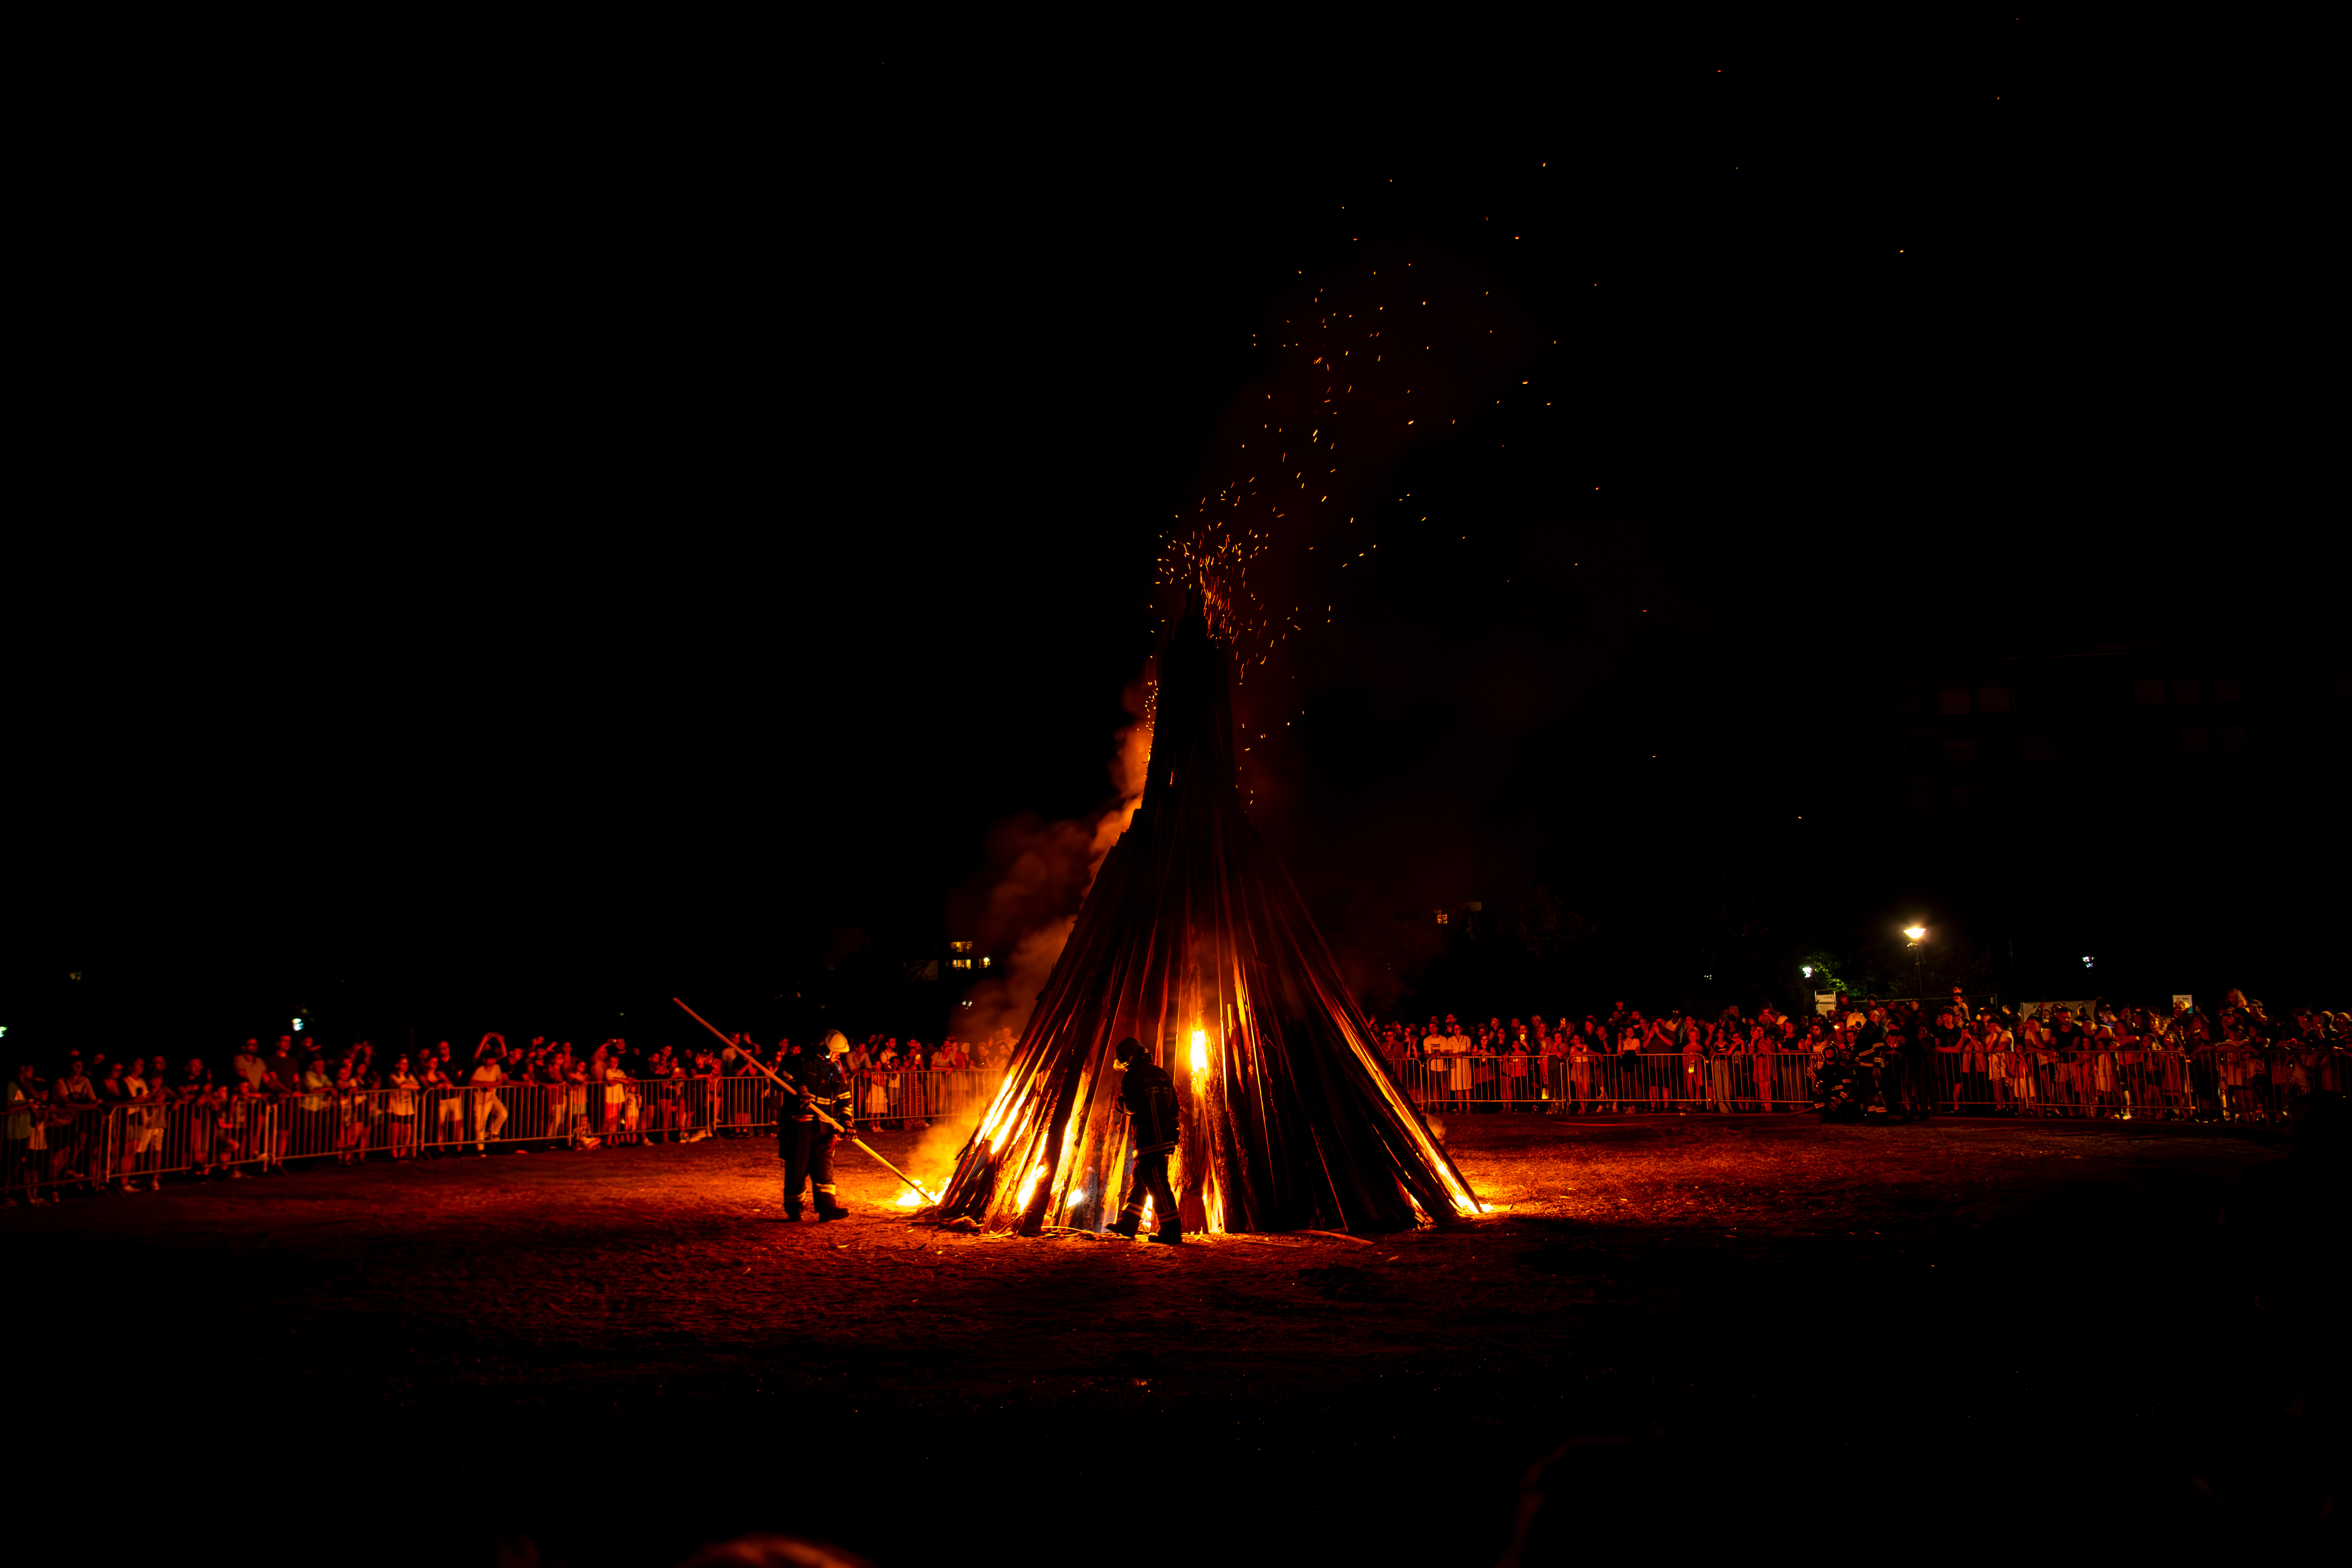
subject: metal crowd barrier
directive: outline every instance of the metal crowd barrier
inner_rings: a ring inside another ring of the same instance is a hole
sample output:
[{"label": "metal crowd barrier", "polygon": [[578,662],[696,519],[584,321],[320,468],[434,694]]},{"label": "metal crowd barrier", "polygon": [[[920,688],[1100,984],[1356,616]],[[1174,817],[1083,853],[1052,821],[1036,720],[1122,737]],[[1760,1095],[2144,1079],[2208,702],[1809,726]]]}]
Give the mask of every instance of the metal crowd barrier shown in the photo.
[{"label": "metal crowd barrier", "polygon": [[[541,1144],[584,1146],[589,1142],[690,1142],[712,1136],[747,1136],[775,1128],[772,1084],[763,1077],[730,1075],[553,1085],[509,1081],[492,1086],[373,1089],[251,1097],[233,1095],[90,1106],[16,1105],[0,1113],[0,1189],[12,1198],[44,1194],[62,1187],[146,1184],[167,1175],[255,1175],[300,1162],[430,1157]],[[987,1069],[929,1072],[897,1069],[853,1075],[852,1096],[858,1125],[906,1127],[981,1115],[1001,1075]]]},{"label": "metal crowd barrier", "polygon": [[[712,1136],[745,1137],[774,1128],[771,1084],[764,1078],[740,1075],[553,1085],[518,1082],[405,1090],[394,1089],[76,1107],[15,1105],[0,1112],[0,1189],[13,1200],[70,1186],[151,1184],[166,1175],[254,1175],[299,1162],[426,1157],[541,1144],[695,1141]],[[2352,1072],[2340,1051],[2123,1050],[2085,1052],[2066,1062],[2038,1053],[1928,1052],[1919,1098],[1937,1113],[2266,1123],[2280,1121],[2305,1091],[2344,1088]],[[1400,1085],[1428,1113],[1520,1112],[1562,1115],[1810,1110],[1814,1059],[1802,1052],[1708,1057],[1636,1053],[1588,1057],[1479,1056],[1404,1060],[1392,1067]],[[933,1072],[893,1068],[852,1074],[851,1110],[859,1127],[908,1127],[979,1117],[1000,1080],[996,1068]],[[1864,1087],[1872,1106],[1883,1105],[1895,1075],[1891,1067]]]},{"label": "metal crowd barrier", "polygon": [[[2352,1071],[2341,1052],[2136,1049],[2085,1051],[2066,1062],[2046,1053],[1927,1052],[1917,1097],[1930,1111],[1942,1114],[2053,1116],[2089,1119],[2271,1122],[2284,1119],[2295,1099],[2315,1089],[2342,1089]],[[1427,1113],[1538,1112],[1551,1114],[1624,1114],[1669,1110],[1729,1113],[1810,1110],[1812,1103],[1814,1058],[1805,1053],[1736,1053],[1710,1058],[1656,1052],[1588,1057],[1486,1055],[1404,1059],[1393,1068],[1400,1085]],[[1874,1105],[1882,1105],[1890,1085],[1907,1100],[1916,1058],[1882,1068],[1871,1086]]]}]

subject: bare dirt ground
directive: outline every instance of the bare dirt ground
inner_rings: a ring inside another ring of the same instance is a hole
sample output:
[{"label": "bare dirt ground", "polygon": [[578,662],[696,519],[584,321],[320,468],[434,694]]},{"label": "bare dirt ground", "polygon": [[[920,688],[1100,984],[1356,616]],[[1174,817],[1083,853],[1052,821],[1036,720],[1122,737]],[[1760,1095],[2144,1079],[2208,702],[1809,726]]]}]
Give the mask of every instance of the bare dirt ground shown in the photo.
[{"label": "bare dirt ground", "polygon": [[[273,1536],[295,1556],[313,1519],[347,1558],[488,1563],[494,1542],[528,1535],[550,1560],[581,1565],[674,1562],[699,1542],[757,1528],[832,1538],[890,1565],[989,1558],[1495,1563],[1511,1537],[1521,1473],[1560,1443],[1586,1438],[1549,1472],[1529,1552],[1809,1535],[1825,1491],[1842,1525],[1817,1550],[1862,1549],[1885,1530],[1990,1544],[2010,1529],[2230,1532],[2259,1471],[2298,1463],[2293,1384],[2237,1350],[2265,1330],[2213,1223],[2227,1184],[2277,1149],[2199,1127],[1991,1122],[1832,1129],[1793,1116],[1570,1121],[1496,1114],[1454,1120],[1451,1147],[1493,1213],[1475,1225],[1360,1241],[1304,1237],[1199,1238],[1176,1250],[1106,1239],[977,1237],[908,1225],[887,1173],[845,1147],[838,1168],[854,1218],[826,1226],[782,1219],[772,1142],[383,1164],[94,1198],[3,1216],[22,1367],[52,1380],[31,1479],[86,1488],[119,1460],[155,1465],[157,1510],[260,1490],[283,1501]],[[2017,1467],[2065,1480],[2008,1495]],[[425,1508],[383,1510],[365,1500],[412,1495]],[[899,1161],[912,1135],[870,1140]]]}]

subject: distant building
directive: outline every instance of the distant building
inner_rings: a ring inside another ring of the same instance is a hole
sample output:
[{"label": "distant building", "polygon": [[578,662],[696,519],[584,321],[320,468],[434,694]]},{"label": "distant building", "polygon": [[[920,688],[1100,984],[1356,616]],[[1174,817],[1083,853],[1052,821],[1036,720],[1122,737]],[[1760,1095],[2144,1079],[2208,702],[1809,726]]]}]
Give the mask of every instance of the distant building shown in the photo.
[{"label": "distant building", "polygon": [[1435,923],[1444,931],[1449,950],[1457,942],[1475,942],[1482,941],[1489,932],[1482,901],[1473,900],[1451,910],[1441,908],[1434,910]]}]

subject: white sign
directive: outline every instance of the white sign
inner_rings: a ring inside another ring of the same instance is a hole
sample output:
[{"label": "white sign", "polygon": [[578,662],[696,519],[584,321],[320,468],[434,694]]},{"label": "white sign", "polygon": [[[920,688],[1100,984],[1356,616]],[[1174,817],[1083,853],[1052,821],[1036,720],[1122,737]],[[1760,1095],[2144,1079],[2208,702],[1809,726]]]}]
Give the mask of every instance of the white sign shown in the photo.
[{"label": "white sign", "polygon": [[2193,1007],[2193,996],[2186,994],[2174,994],[2171,998],[2173,1010],[2178,1013]]},{"label": "white sign", "polygon": [[1836,993],[1815,992],[1814,995],[1817,1015],[1827,1016],[1833,1012],[1836,1001]]}]

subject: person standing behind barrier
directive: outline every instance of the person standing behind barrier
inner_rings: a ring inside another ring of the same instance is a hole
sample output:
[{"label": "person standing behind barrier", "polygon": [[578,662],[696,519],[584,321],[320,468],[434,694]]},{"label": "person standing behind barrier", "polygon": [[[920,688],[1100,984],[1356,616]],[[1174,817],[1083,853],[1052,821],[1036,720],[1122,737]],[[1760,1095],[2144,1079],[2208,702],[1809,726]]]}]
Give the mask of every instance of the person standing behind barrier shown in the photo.
[{"label": "person standing behind barrier", "polygon": [[568,1087],[565,1083],[558,1047],[551,1041],[532,1057],[527,1072],[539,1103],[536,1118],[545,1141],[546,1152],[554,1152],[564,1147],[567,1135],[568,1108]]},{"label": "person standing behind barrier", "polygon": [[626,1069],[616,1055],[606,1058],[604,1079],[602,1091],[603,1135],[608,1142],[616,1145],[625,1141],[633,1131],[628,1117],[630,1081]]},{"label": "person standing behind barrier", "polygon": [[1705,1100],[1704,1058],[1704,1027],[1696,1017],[1685,1017],[1677,1008],[1670,1019],[1669,1040],[1678,1040],[1681,1058],[1681,1079],[1675,1095],[1678,1113],[1687,1113]]},{"label": "person standing behind barrier", "polygon": [[1755,1059],[1747,1065],[1757,1085],[1757,1110],[1770,1113],[1778,1094],[1773,1081],[1780,1071],[1780,1029],[1786,1022],[1779,1018],[1767,1018],[1748,1039],[1748,1049]]},{"label": "person standing behind barrier", "polygon": [[739,1130],[735,1136],[748,1136],[750,1128],[759,1118],[759,1103],[767,1080],[751,1058],[756,1048],[746,1037],[730,1068],[731,1080],[758,1080],[754,1081],[732,1081],[728,1090],[730,1120]]},{"label": "person standing behind barrier", "polygon": [[[494,1051],[481,1058],[469,1076],[469,1094],[473,1100],[471,1117],[478,1158],[487,1157],[487,1142],[498,1140],[509,1115],[499,1088],[507,1079],[499,1054]],[[517,1153],[528,1152],[519,1148]]]},{"label": "person standing behind barrier", "polygon": [[[1979,1107],[1979,1115],[1989,1112],[1990,1099],[1979,1026],[1963,1019],[1939,1026],[1937,1047],[1939,1059],[1948,1063],[1953,1075],[1948,1110],[1960,1115],[1964,1105]],[[1947,1012],[1943,1016],[1950,1021],[1954,1016]]]},{"label": "person standing behind barrier", "polygon": [[462,1106],[439,1057],[429,1051],[425,1056],[421,1081],[423,1101],[431,1118],[431,1131],[426,1151],[430,1157],[440,1158],[447,1145],[462,1136]]},{"label": "person standing behind barrier", "polygon": [[2028,1109],[2025,1113],[2038,1117],[2056,1114],[2053,1103],[2055,1093],[2055,1058],[2045,1020],[2038,1015],[2023,1019],[2017,1030],[2017,1055],[2028,1071]]},{"label": "person standing behind barrier", "polygon": [[392,1157],[396,1161],[407,1161],[415,1152],[415,1121],[419,1082],[411,1070],[408,1058],[404,1055],[397,1058],[389,1083],[388,1105]]},{"label": "person standing behind barrier", "polygon": [[873,1055],[873,1075],[878,1089],[878,1121],[892,1121],[898,1117],[901,1088],[898,1069],[899,1064],[896,1039],[884,1041]]},{"label": "person standing behind barrier", "polygon": [[788,1222],[800,1219],[803,1189],[810,1189],[820,1223],[845,1217],[847,1212],[836,1200],[832,1161],[835,1131],[818,1119],[820,1110],[840,1121],[847,1107],[849,1085],[840,1064],[851,1048],[838,1030],[826,1033],[816,1058],[803,1067],[796,1078],[797,1092],[788,1093],[779,1086],[772,1096],[778,1130],[780,1157],[784,1163],[783,1216]]},{"label": "person standing behind barrier", "polygon": [[1979,1022],[1979,1037],[1983,1046],[1985,1070],[1991,1088],[1992,1109],[1998,1113],[2018,1115],[2021,1106],[2021,1083],[2020,1058],[2014,1032],[2001,1016],[1989,1011]]},{"label": "person standing behind barrier", "polygon": [[688,1142],[702,1142],[711,1137],[715,1120],[715,1086],[719,1058],[707,1049],[698,1049],[694,1055],[692,1073],[688,1085]]},{"label": "person standing behind barrier", "polygon": [[1538,1018],[1541,1092],[1548,1103],[1548,1111],[1552,1114],[1565,1114],[1570,1099],[1570,1058],[1574,1035],[1569,1019],[1563,1016],[1549,1032],[1544,1032]]},{"label": "person standing behind barrier", "polygon": [[300,1106],[301,1068],[292,1051],[292,1037],[281,1037],[267,1061],[264,1087],[270,1100],[268,1154],[265,1168],[272,1173],[281,1173],[293,1143],[297,1113]]},{"label": "person standing behind barrier", "polygon": [[1616,1053],[1611,1065],[1612,1109],[1621,1111],[1632,1111],[1648,1098],[1642,1081],[1643,1054],[1649,1039],[1649,1030],[1639,1011],[1628,1016],[1618,1041]]},{"label": "person standing behind barrier", "polygon": [[6,1109],[5,1138],[6,1176],[11,1204],[21,1191],[25,1202],[35,1206],[56,1201],[40,1191],[48,1175],[47,1164],[49,1114],[46,1092],[31,1064],[22,1064],[5,1087]]},{"label": "person standing behind barrier", "polygon": [[[595,1047],[584,1065],[584,1100],[591,1147],[601,1146],[609,1132],[609,1121],[605,1107],[605,1090],[612,1070],[608,1043]],[[733,1048],[730,1045],[726,1050],[731,1061]]]},{"label": "person standing behind barrier", "polygon": [[673,1065],[668,1047],[665,1047],[656,1050],[647,1064],[645,1077],[639,1087],[645,1104],[646,1142],[649,1143],[667,1143],[674,1097],[672,1080]]},{"label": "person standing behind barrier", "polygon": [[1567,1073],[1568,1097],[1577,1115],[1589,1114],[1593,1108],[1593,1075],[1594,1053],[1591,1041],[1582,1033],[1570,1035],[1568,1039]]},{"label": "person standing behind barrier", "polygon": [[135,1056],[110,1074],[107,1086],[119,1104],[116,1113],[118,1151],[115,1172],[117,1190],[127,1193],[139,1190],[138,1172],[148,1127],[148,1087],[142,1061]]},{"label": "person standing behind barrier", "polygon": [[594,1117],[591,1108],[592,1098],[601,1095],[601,1086],[593,1081],[592,1064],[574,1056],[568,1042],[564,1046],[562,1063],[569,1147],[578,1151],[593,1151],[602,1145],[594,1132]]},{"label": "person standing behind barrier", "polygon": [[185,1112],[176,1113],[171,1108],[181,1100],[181,1092],[168,1082],[165,1059],[160,1055],[151,1058],[144,1076],[148,1084],[149,1124],[146,1139],[152,1190],[160,1190],[160,1169],[173,1163],[171,1134],[175,1126],[185,1126]]},{"label": "person standing behind barrier", "polygon": [[222,1152],[231,1179],[245,1179],[243,1165],[266,1163],[268,1130],[268,1097],[254,1080],[239,1079],[222,1116]]},{"label": "person standing behind barrier", "polygon": [[2052,1063],[2050,1102],[2054,1115],[2074,1115],[2080,1101],[2080,1082],[2077,1068],[2080,1059],[2080,1036],[2068,1008],[2060,1008],[2045,1024],[2046,1054]]},{"label": "person standing behind barrier", "polygon": [[324,1070],[322,1058],[313,1054],[304,1065],[299,1079],[299,1144],[290,1144],[299,1155],[313,1155],[326,1152],[331,1142],[331,1103],[332,1081]]},{"label": "person standing behind barrier", "polygon": [[1736,1110],[1732,1093],[1732,1053],[1739,1047],[1735,1023],[1725,1022],[1707,1030],[1702,1041],[1705,1055],[1709,1104],[1717,1114],[1732,1115]]},{"label": "person standing behind barrier", "polygon": [[211,1173],[215,1111],[212,1103],[216,1087],[203,1058],[189,1058],[178,1093],[184,1154],[182,1163],[190,1173],[202,1177]]},{"label": "person standing behind barrier", "polygon": [[333,1086],[336,1123],[336,1150],[339,1163],[347,1165],[362,1163],[367,1132],[366,1097],[355,1074],[352,1058],[347,1058],[337,1066]]},{"label": "person standing behind barrier", "polygon": [[905,1059],[907,1090],[903,1108],[908,1128],[914,1130],[929,1129],[932,1107],[926,1089],[929,1073],[931,1069],[931,1058],[923,1043],[917,1039],[909,1039]]},{"label": "person standing behind barrier", "polygon": [[1450,1039],[1441,1025],[1433,1019],[1421,1047],[1426,1098],[1444,1105],[1445,1063],[1450,1047]]}]

